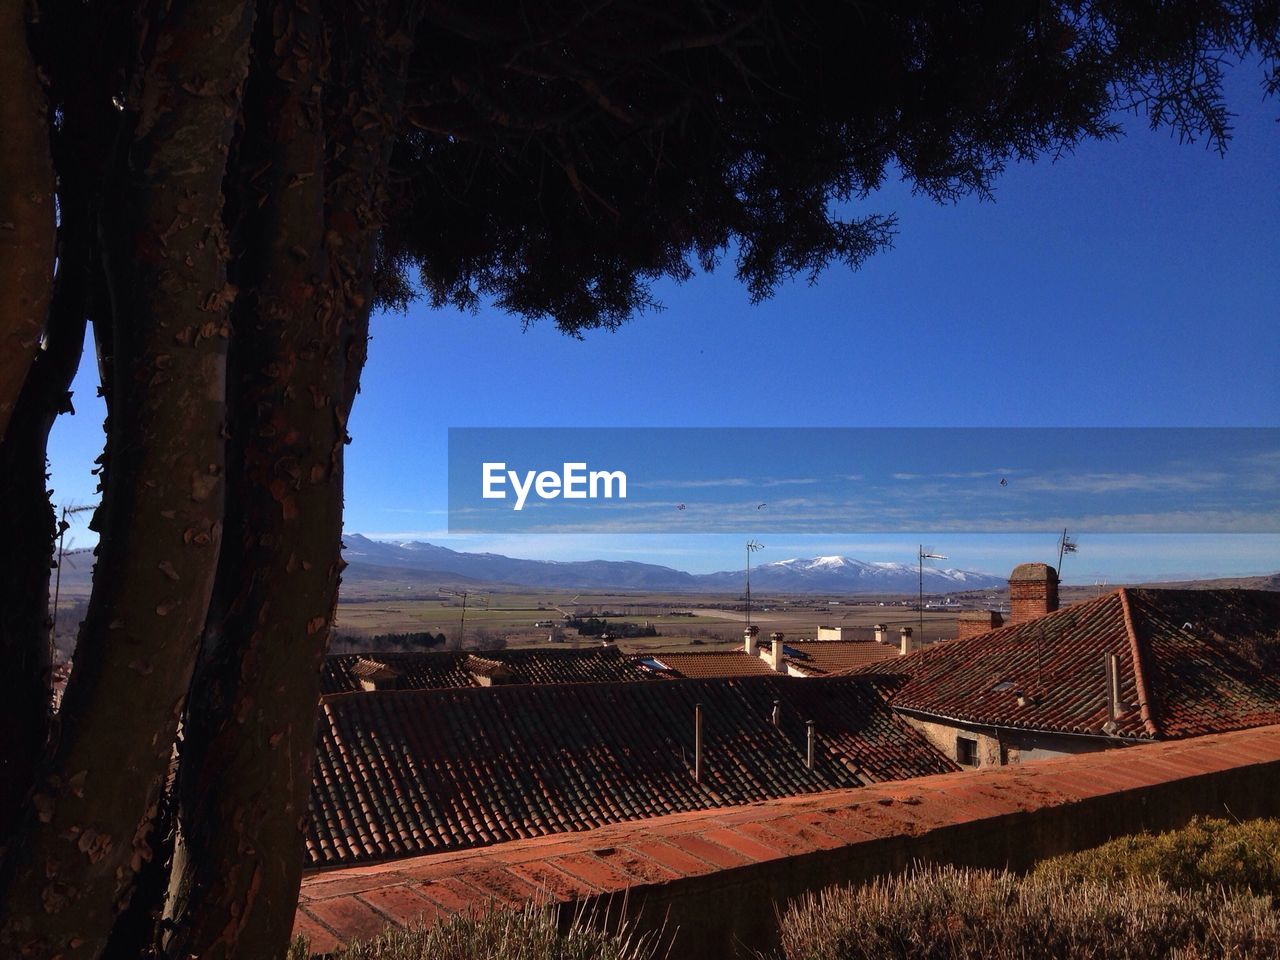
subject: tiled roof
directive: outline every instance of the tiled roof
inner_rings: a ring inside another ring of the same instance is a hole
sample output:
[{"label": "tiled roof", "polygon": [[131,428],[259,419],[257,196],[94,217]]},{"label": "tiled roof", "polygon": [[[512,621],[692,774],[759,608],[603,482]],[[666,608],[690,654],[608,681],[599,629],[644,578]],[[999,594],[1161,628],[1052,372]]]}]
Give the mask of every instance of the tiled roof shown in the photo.
[{"label": "tiled roof", "polygon": [[[800,679],[775,676],[643,683],[534,685],[346,694],[326,697],[321,708],[306,857],[311,866],[337,865],[586,829],[603,824],[947,771],[956,768],[886,706],[882,690],[886,681],[873,678]],[[702,783],[693,781],[695,703],[703,706],[704,762]],[[817,739],[814,770],[806,766],[806,724],[815,720]],[[780,726],[770,723],[775,700],[780,707]]]},{"label": "tiled roof", "polygon": [[809,676],[821,676],[879,661],[894,658],[900,655],[900,646],[871,641],[815,640],[797,640],[785,642],[785,648],[795,652],[787,655],[787,663]]},{"label": "tiled roof", "polygon": [[370,680],[374,681],[395,679],[399,676],[398,672],[383,661],[374,658],[364,657],[358,657],[350,666],[350,673],[359,680]]},{"label": "tiled roof", "polygon": [[636,659],[654,661],[667,667],[670,675],[688,678],[737,677],[746,676],[771,676],[777,673],[759,656],[753,656],[740,649],[730,650],[647,654]]},{"label": "tiled roof", "polygon": [[[1161,738],[1178,738],[1280,723],[1280,649],[1280,594],[1273,592],[1233,590],[1192,591],[1125,590],[1135,633],[1143,642],[1143,668],[1150,695],[1152,717]],[[1257,644],[1269,644],[1272,656],[1258,659]]]},{"label": "tiled roof", "polygon": [[465,669],[473,675],[506,682],[513,682],[515,678],[514,672],[507,664],[500,660],[494,658],[472,655],[467,657],[464,665]]},{"label": "tiled roof", "polygon": [[[791,896],[836,882],[861,881],[901,869],[901,864],[951,851],[960,863],[1026,862],[1044,842],[1079,850],[1136,824],[1159,830],[1181,824],[1192,812],[1221,813],[1223,803],[1248,795],[1280,766],[1280,726],[1179,742],[1095,752],[1037,762],[781,799],[725,810],[675,814],[642,823],[614,824],[552,840],[515,841],[484,850],[449,851],[378,864],[313,873],[303,878],[293,933],[308,939],[313,954],[337,952],[345,942],[381,935],[389,923],[402,928],[497,904],[517,905],[529,899],[579,906],[592,898],[643,907],[669,933],[676,931],[670,957],[729,955],[732,950],[708,951],[707,926],[740,943],[744,933],[741,912],[707,908],[709,901],[757,903],[767,911],[774,881]],[[1267,797],[1259,794],[1245,817],[1268,810]],[[683,905],[677,917],[664,909],[672,903]],[[700,923],[690,943],[690,916]],[[1154,802],[1175,795],[1178,803]]]},{"label": "tiled roof", "polygon": [[368,669],[365,664],[378,663],[398,674],[398,685],[407,689],[429,689],[475,685],[472,676],[465,668],[467,654],[448,652],[380,652],[363,654],[339,654],[326,657],[321,673],[321,690],[324,695],[360,690],[360,681]]},{"label": "tiled roof", "polygon": [[[908,679],[892,698],[896,709],[983,725],[1105,736],[1108,722],[1104,656],[1116,655],[1123,712],[1110,735],[1134,739],[1178,738],[1280,722],[1280,677],[1270,665],[1280,653],[1280,594],[1262,591],[1122,589],[1039,618],[855,670],[863,674],[898,674]],[[1271,661],[1257,652],[1270,639]]]},{"label": "tiled roof", "polygon": [[477,654],[448,651],[412,652],[390,652],[332,655],[326,658],[322,674],[322,692],[326,695],[360,690],[361,678],[393,683],[396,689],[438,689],[477,686],[477,674],[506,683],[550,683],[605,682],[654,679],[654,674],[641,668],[615,647],[594,646],[587,648],[527,649],[488,651]]}]

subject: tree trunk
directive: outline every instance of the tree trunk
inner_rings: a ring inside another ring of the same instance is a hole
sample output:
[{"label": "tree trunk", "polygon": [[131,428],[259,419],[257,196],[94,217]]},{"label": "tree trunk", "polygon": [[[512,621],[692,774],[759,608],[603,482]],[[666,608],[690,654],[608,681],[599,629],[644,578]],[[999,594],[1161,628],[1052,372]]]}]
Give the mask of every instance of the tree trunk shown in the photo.
[{"label": "tree trunk", "polygon": [[[49,721],[52,638],[48,587],[57,520],[46,489],[47,439],[58,415],[72,410],[69,391],[83,352],[86,315],[92,291],[104,286],[96,236],[103,158],[108,156],[116,125],[115,112],[105,113],[98,108],[105,74],[99,56],[81,56],[76,95],[61,97],[61,123],[52,135],[50,149],[58,174],[57,271],[42,340],[15,408],[5,442],[0,443],[0,542],[6,545],[0,553],[0,659],[8,668],[0,672],[0,728],[6,735],[0,742],[0,851],[14,832],[23,797],[34,783]],[[80,50],[91,50],[102,38],[100,18],[88,15],[74,38],[62,38]]]},{"label": "tree trunk", "polygon": [[93,592],[61,714],[55,753],[35,789],[17,838],[6,853],[0,884],[0,953],[68,959],[99,956],[118,912],[129,899],[133,877],[151,855],[145,840],[171,759],[175,727],[182,709],[212,588],[222,521],[228,285],[221,224],[222,182],[245,74],[253,10],[244,0],[174,0],[153,33],[119,196],[118,220],[108,223],[107,267],[112,291],[117,363],[111,429],[111,464]]},{"label": "tree trunk", "polygon": [[291,782],[312,739],[319,659],[325,650],[338,572],[334,546],[340,534],[342,445],[341,365],[324,259],[324,127],[319,83],[325,66],[324,31],[306,4],[281,0],[263,6],[255,33],[253,70],[246,98],[246,128],[236,167],[245,172],[232,203],[244,213],[233,229],[234,279],[241,292],[233,313],[234,333],[228,372],[231,407],[226,526],[216,585],[184,727],[179,773],[180,835],[171,882],[170,912],[176,924],[165,946],[168,957],[277,957],[286,950],[299,882],[301,830],[308,793]]},{"label": "tree trunk", "polygon": [[[245,158],[244,168],[263,172],[247,185],[243,246],[236,244],[242,293],[230,366],[236,404],[230,457],[237,465],[228,486],[228,522],[218,580],[186,722],[180,770],[180,840],[175,862],[168,955],[177,958],[279,957],[288,946],[301,876],[321,661],[326,652],[339,583],[344,430],[367,339],[373,245],[381,224],[388,160],[403,95],[411,35],[411,21],[382,3],[348,4],[327,31],[294,0],[281,0],[256,45],[266,88],[249,106],[249,137],[261,155]],[[324,31],[334,40],[328,110],[312,94]],[[325,137],[340,147],[325,164]]]},{"label": "tree trunk", "polygon": [[52,291],[55,254],[55,226],[54,179],[45,101],[26,37],[26,0],[0,0],[0,127],[6,141],[0,152],[0,417],[0,441],[4,436],[31,364],[34,359]]},{"label": "tree trunk", "polygon": [[0,728],[5,734],[0,746],[0,849],[14,833],[22,803],[33,782],[46,740],[51,704],[51,629],[49,599],[50,561],[57,532],[55,515],[46,490],[47,442],[56,415],[69,409],[69,389],[80,359],[85,331],[85,296],[90,254],[89,228],[82,211],[64,209],[55,292],[51,302],[43,349],[38,351],[15,408],[5,440],[0,445],[0,544],[6,545],[0,552],[0,661],[7,665],[0,673]]}]

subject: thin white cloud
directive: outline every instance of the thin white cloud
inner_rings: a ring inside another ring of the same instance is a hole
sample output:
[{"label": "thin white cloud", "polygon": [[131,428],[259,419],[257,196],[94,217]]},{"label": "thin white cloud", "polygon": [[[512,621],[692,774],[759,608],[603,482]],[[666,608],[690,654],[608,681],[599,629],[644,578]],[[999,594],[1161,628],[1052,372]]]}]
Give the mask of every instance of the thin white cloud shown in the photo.
[{"label": "thin white cloud", "polygon": [[725,478],[652,480],[643,480],[631,481],[630,486],[638,488],[669,490],[759,487],[763,488],[792,485],[811,485],[825,482],[824,478],[812,477],[729,477]]},{"label": "thin white cloud", "polygon": [[1231,475],[1221,471],[1202,471],[1193,473],[1172,474],[1166,473],[1109,472],[1032,476],[1021,479],[1017,486],[1022,491],[1062,493],[1103,494],[1124,492],[1171,493],[1185,492],[1190,493],[1218,488],[1232,481]]},{"label": "thin white cloud", "polygon": [[758,482],[747,478],[739,477],[728,478],[669,480],[653,480],[631,481],[631,487],[666,489],[695,489],[729,487],[741,487],[750,486]]}]

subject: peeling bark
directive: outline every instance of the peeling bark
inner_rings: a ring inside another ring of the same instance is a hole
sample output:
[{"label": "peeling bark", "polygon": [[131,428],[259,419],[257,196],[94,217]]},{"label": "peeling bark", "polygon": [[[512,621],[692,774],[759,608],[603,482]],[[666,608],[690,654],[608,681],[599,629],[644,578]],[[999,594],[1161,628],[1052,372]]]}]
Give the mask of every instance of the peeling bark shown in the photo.
[{"label": "peeling bark", "polygon": [[229,374],[231,405],[226,528],[216,584],[184,729],[179,777],[180,835],[171,882],[171,929],[166,955],[185,958],[276,957],[287,947],[300,878],[301,829],[308,793],[292,782],[299,752],[312,740],[316,680],[328,635],[338,570],[332,545],[340,533],[342,429],[338,414],[341,369],[322,248],[324,228],[324,130],[320,84],[325,58],[322,24],[304,3],[279,0],[261,10],[254,43],[253,77],[246,95],[246,125],[237,166],[246,172],[233,203],[244,213],[233,229],[238,288]]},{"label": "peeling bark", "polygon": [[[246,219],[236,232],[240,286],[231,369],[234,409],[227,529],[210,616],[185,726],[180,779],[180,842],[174,870],[169,957],[273,957],[282,955],[289,940],[300,882],[322,657],[327,651],[341,564],[342,469],[346,422],[367,339],[373,245],[381,224],[390,147],[403,96],[412,26],[392,4],[347,4],[327,29],[340,34],[326,105],[314,95],[325,27],[298,2],[280,0],[260,29],[254,70],[265,73],[263,103],[249,103],[244,168],[256,172],[245,186]],[[325,139],[343,148],[325,163]]]},{"label": "peeling bark", "polygon": [[99,956],[119,910],[129,901],[134,875],[151,856],[146,837],[164,780],[212,589],[222,518],[228,304],[221,187],[247,63],[252,7],[244,1],[174,1],[151,41],[122,178],[114,190],[119,207],[105,225],[107,266],[114,308],[116,381],[110,441],[112,459],[92,596],[80,637],[51,761],[37,783],[16,841],[6,853],[0,884],[0,953],[67,959]]},{"label": "peeling bark", "polygon": [[0,292],[0,428],[0,440],[4,436],[38,346],[52,292],[55,256],[54,172],[50,151],[46,105],[26,36],[25,0],[0,0],[0,127],[6,141],[0,152]]},{"label": "peeling bark", "polygon": [[6,548],[0,551],[0,661],[7,665],[0,673],[0,729],[5,732],[0,748],[0,849],[15,830],[23,799],[33,783],[46,740],[51,701],[51,651],[49,591],[51,557],[57,532],[55,515],[46,490],[47,441],[56,416],[70,408],[69,388],[79,363],[85,331],[85,292],[89,263],[89,230],[81,211],[64,213],[59,246],[59,268],[44,338],[22,390],[5,440],[0,446],[0,541]]}]

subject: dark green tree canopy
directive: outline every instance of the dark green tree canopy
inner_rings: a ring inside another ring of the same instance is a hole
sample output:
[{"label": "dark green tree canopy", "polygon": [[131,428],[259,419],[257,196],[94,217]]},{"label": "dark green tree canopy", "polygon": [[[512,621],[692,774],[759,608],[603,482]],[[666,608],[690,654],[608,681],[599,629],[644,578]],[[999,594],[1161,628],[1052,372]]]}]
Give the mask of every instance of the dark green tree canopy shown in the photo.
[{"label": "dark green tree canopy", "polygon": [[1277,3],[822,2],[795,0],[787,3],[571,3],[430,5],[417,34],[403,127],[393,155],[393,193],[380,261],[379,292],[392,304],[407,297],[414,275],[434,303],[472,307],[483,297],[528,320],[551,317],[567,332],[616,324],[651,302],[649,284],[658,277],[688,278],[696,265],[708,270],[732,250],[737,274],[755,301],[795,274],[812,279],[831,262],[854,267],[892,240],[893,214],[868,209],[886,176],[903,176],[916,190],[942,201],[989,191],[1009,161],[1059,155],[1083,140],[1116,135],[1115,110],[1133,108],[1185,137],[1224,146],[1230,123],[1220,90],[1225,58],[1262,58],[1269,91],[1277,86]]}]

